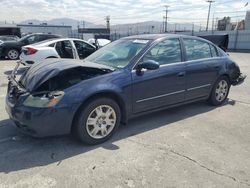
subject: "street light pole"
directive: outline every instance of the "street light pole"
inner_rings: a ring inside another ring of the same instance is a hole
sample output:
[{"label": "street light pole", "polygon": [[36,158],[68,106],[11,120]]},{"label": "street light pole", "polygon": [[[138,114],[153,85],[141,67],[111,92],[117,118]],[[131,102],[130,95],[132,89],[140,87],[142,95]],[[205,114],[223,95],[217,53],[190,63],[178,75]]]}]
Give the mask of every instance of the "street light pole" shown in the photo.
[{"label": "street light pole", "polygon": [[207,20],[206,31],[208,31],[209,20],[211,7],[211,4],[215,2],[214,0],[206,0],[208,1],[205,1],[209,3],[209,7]]}]

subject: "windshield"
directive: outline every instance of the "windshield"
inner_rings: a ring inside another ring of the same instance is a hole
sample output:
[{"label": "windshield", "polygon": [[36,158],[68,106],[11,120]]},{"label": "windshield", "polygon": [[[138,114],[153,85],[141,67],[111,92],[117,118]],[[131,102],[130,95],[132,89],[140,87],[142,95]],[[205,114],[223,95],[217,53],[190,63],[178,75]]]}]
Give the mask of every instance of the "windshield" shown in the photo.
[{"label": "windshield", "polygon": [[106,65],[112,67],[116,69],[123,68],[128,65],[133,58],[134,57],[146,46],[149,41],[150,40],[131,39],[129,40],[119,40],[111,43],[105,46],[86,58],[86,61],[90,61],[96,63]]},{"label": "windshield", "polygon": [[19,41],[24,41],[25,40],[30,36],[32,35],[27,35],[19,39]]},{"label": "windshield", "polygon": [[100,47],[101,45],[102,47],[110,43],[112,41],[105,39],[97,39],[97,41]]}]

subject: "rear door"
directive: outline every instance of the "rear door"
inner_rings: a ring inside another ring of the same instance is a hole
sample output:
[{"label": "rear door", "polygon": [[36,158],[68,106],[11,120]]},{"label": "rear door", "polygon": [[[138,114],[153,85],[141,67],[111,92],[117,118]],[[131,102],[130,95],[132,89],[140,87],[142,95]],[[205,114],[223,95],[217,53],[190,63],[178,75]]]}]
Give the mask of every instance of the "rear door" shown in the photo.
[{"label": "rear door", "polygon": [[191,38],[183,38],[183,42],[185,47],[186,61],[186,71],[187,85],[186,89],[187,91],[185,96],[186,100],[190,100],[195,99],[201,97],[205,97],[209,95],[211,88],[217,77],[223,65],[220,61],[220,58],[218,57],[218,53],[214,46],[202,40]]},{"label": "rear door", "polygon": [[185,74],[185,67],[182,61],[182,52],[180,42],[178,38],[168,39],[160,42],[146,53],[139,63],[148,60],[152,60],[156,61],[160,64],[160,68],[156,70],[144,70],[142,74],[138,74],[134,69],[132,72],[132,80],[133,84],[132,88],[133,92],[133,112],[137,113],[158,108],[177,103],[184,101],[185,91],[185,85],[186,81]]},{"label": "rear door", "polygon": [[74,55],[73,47],[71,41],[67,40],[63,40],[65,41],[60,41],[56,43],[55,48],[58,54],[61,58],[67,58],[71,59],[75,58],[75,53]]}]

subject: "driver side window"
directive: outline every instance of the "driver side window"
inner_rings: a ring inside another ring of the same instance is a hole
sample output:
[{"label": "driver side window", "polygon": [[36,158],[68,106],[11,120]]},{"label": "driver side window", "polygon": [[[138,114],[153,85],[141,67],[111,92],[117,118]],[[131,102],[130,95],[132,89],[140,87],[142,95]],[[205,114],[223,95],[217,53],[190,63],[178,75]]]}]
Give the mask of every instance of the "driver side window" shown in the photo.
[{"label": "driver side window", "polygon": [[181,62],[181,48],[179,39],[168,39],[159,43],[155,46],[144,56],[143,61],[149,60],[153,60],[157,62],[161,65],[174,63]]}]

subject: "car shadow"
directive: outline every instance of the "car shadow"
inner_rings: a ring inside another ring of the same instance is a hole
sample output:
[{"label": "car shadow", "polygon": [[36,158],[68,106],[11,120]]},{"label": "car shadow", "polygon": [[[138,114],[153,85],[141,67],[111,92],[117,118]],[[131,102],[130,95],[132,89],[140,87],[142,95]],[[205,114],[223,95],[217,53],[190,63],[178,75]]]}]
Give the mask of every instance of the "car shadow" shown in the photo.
[{"label": "car shadow", "polygon": [[0,58],[0,61],[18,61],[20,59],[13,60],[7,58],[7,57],[5,58]]},{"label": "car shadow", "polygon": [[[80,154],[83,154],[101,147],[108,150],[116,150],[121,149],[114,143],[116,142],[130,137],[136,135],[159,128],[163,126],[167,126],[172,123],[176,122],[201,114],[214,110],[217,107],[210,106],[203,102],[200,102],[191,104],[162,111],[139,117],[132,120],[125,126],[121,126],[112,139],[102,144],[94,146],[89,146],[78,142],[70,136],[64,136],[38,139],[23,135],[14,127],[12,121],[8,120],[4,120],[0,122],[0,173],[8,173],[40,166],[45,166],[54,163],[59,166],[64,160]],[[224,105],[234,105],[236,101],[228,100]],[[185,124],[180,125],[185,127]]]},{"label": "car shadow", "polygon": [[[26,71],[28,67],[22,67],[18,69],[16,73],[16,75],[21,75]],[[4,74],[8,76],[9,75],[11,74],[13,70],[7,70],[9,71],[5,71]]]}]

